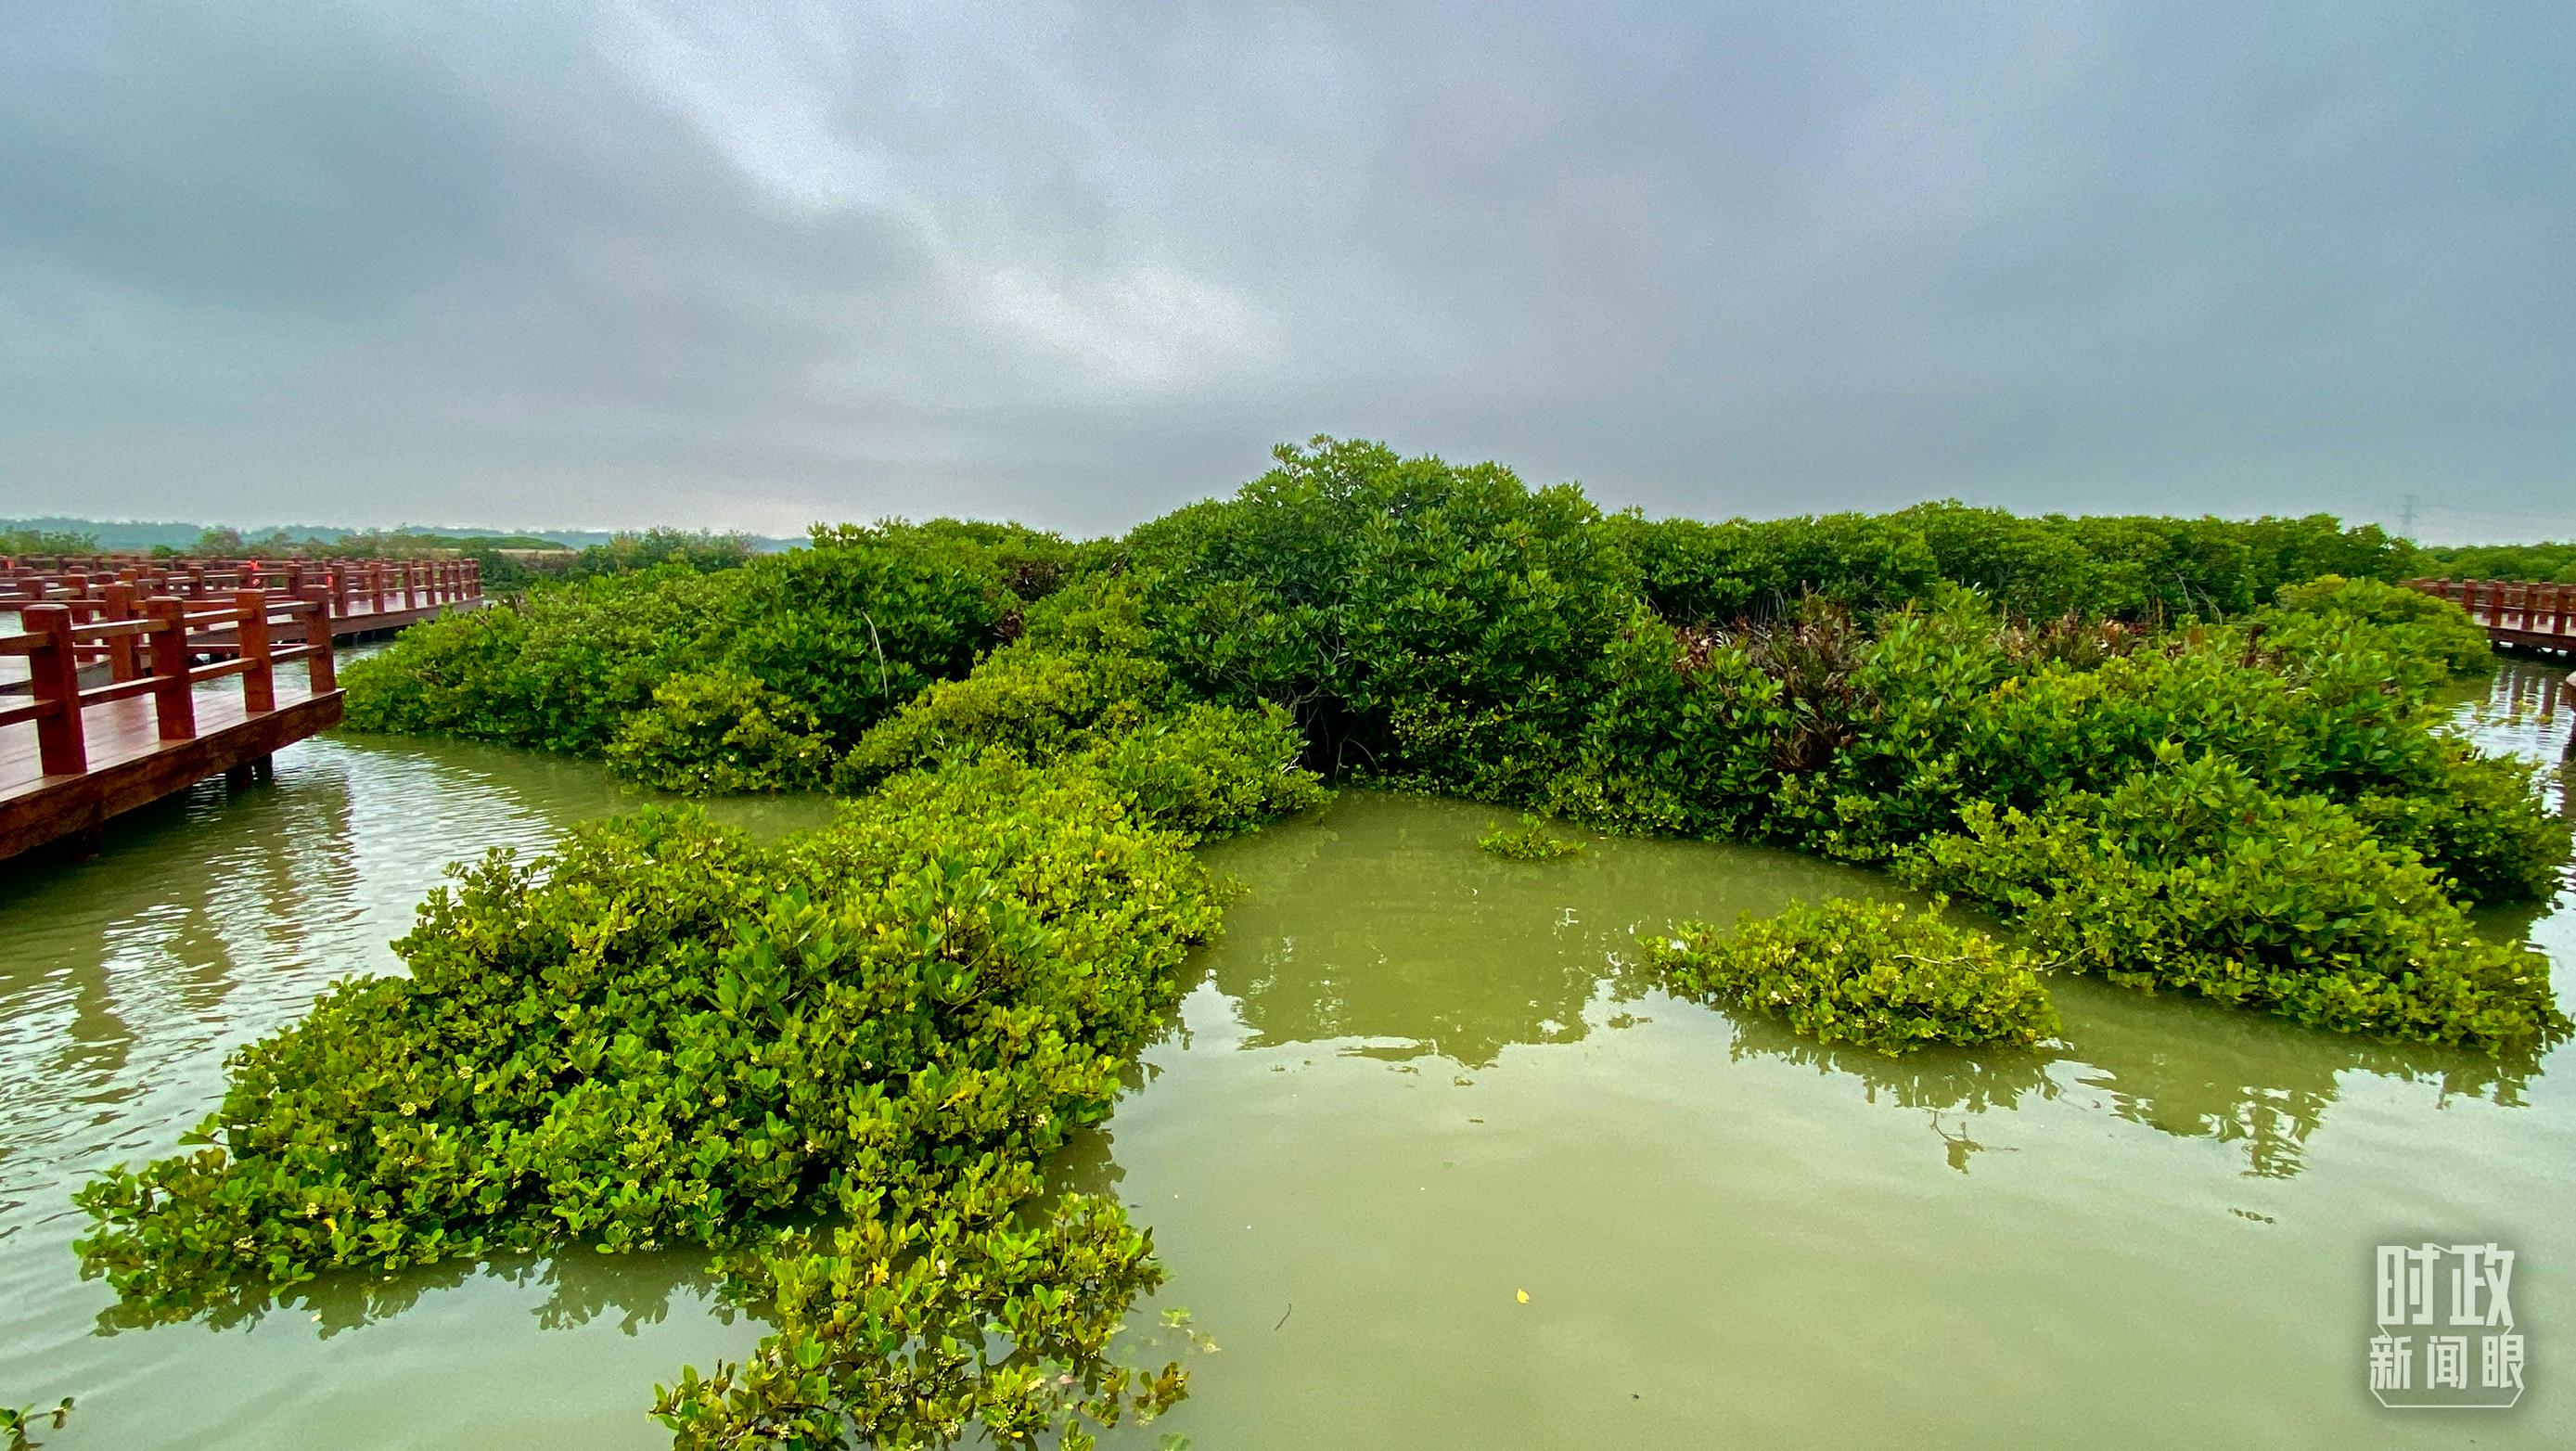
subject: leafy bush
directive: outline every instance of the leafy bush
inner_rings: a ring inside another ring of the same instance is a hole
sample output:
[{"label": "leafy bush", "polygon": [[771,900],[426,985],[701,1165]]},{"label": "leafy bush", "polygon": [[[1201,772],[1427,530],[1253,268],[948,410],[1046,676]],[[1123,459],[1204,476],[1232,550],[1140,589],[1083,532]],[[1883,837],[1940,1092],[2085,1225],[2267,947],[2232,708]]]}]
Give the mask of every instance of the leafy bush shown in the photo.
[{"label": "leafy bush", "polygon": [[2320,616],[2383,626],[2391,640],[2411,653],[2438,661],[2453,674],[2471,674],[2493,668],[2493,654],[2484,629],[2457,603],[2373,579],[2350,579],[2331,574],[2280,589],[2275,603],[2282,614]]},{"label": "leafy bush", "polygon": [[[1105,1417],[1124,1395],[1149,1409],[1178,1393],[1177,1377],[1138,1378],[1099,1360],[1132,1295],[1156,1280],[1145,1241],[1110,1203],[1069,1196],[1043,1204],[1036,1163],[1109,1106],[1120,1070],[1173,1004],[1182,955],[1217,926],[1217,894],[1179,835],[1144,825],[1092,775],[993,761],[892,780],[825,830],[764,849],[691,813],[656,811],[579,830],[555,858],[526,867],[498,853],[431,896],[399,950],[411,975],[340,983],[305,1020],[239,1052],[224,1101],[184,1155],[104,1175],[77,1196],[99,1228],[79,1245],[86,1273],[106,1276],[131,1310],[170,1317],[237,1305],[335,1266],[386,1270],[522,1247],[736,1246],[735,1282],[776,1329],[747,1366],[685,1379],[660,1408],[694,1445],[823,1434],[848,1413],[881,1445],[949,1439],[971,1418],[1003,1440],[1081,1406]],[[778,1232],[777,1215],[835,1207],[839,1228]]]},{"label": "leafy bush", "polygon": [[743,534],[656,528],[640,532],[616,533],[605,543],[586,546],[566,564],[565,575],[575,579],[636,572],[676,563],[704,573],[739,567],[753,558],[751,538]]},{"label": "leafy bush", "polygon": [[1586,845],[1583,841],[1559,836],[1537,815],[1523,814],[1515,828],[1495,823],[1479,837],[1478,844],[1484,852],[1512,860],[1529,861],[1550,860],[1582,854]]},{"label": "leafy bush", "polygon": [[1973,588],[2011,617],[2048,618],[2071,612],[2133,620],[2215,619],[2251,610],[2284,586],[2330,572],[2395,581],[2411,562],[2411,547],[2368,525],[2348,529],[2329,516],[2241,521],[2200,518],[2021,516],[1942,501],[1884,515],[1843,514],[1761,521],[1648,520],[1633,511],[1605,520],[1601,530],[1641,568],[1645,598],[1666,619],[1683,626],[1785,618],[1810,596],[1863,612],[1931,602],[1944,585]]},{"label": "leafy bush", "polygon": [[606,754],[611,767],[620,774],[661,789],[688,794],[741,793],[809,789],[820,785],[830,762],[830,743],[816,732],[814,712],[740,670],[686,672],[666,679],[655,688],[652,707],[626,716]]},{"label": "leafy bush", "polygon": [[2165,747],[2155,763],[2107,792],[2069,791],[2036,812],[1972,802],[1962,832],[1937,836],[1906,852],[1898,871],[1910,881],[1986,903],[2010,916],[2038,948],[2068,965],[2131,986],[2170,987],[2340,1030],[2366,1030],[2426,1041],[2521,1049],[2556,1038],[2567,1026],[2552,1004],[2546,959],[2520,945],[2480,941],[2434,871],[2406,847],[2383,844],[2354,813],[2322,797],[2268,792],[2234,761]]},{"label": "leafy bush", "polygon": [[1194,505],[1141,527],[1128,540],[1154,652],[1193,690],[1224,703],[1270,702],[1290,710],[1325,766],[1414,778],[1488,795],[1537,790],[1557,768],[1584,715],[1588,679],[1632,607],[1634,568],[1595,528],[1597,513],[1572,486],[1531,490],[1500,465],[1451,466],[1435,458],[1402,459],[1381,445],[1317,439],[1307,448],[1281,447],[1276,468],[1229,500]]},{"label": "leafy bush", "polygon": [[1846,1042],[1893,1055],[1931,1044],[2000,1044],[2026,1046],[2054,1036],[2059,1021],[2027,955],[1980,932],[1948,925],[1929,914],[1911,914],[1903,903],[1834,898],[1819,905],[1795,902],[1768,919],[1746,915],[1731,934],[1702,923],[1680,923],[1672,937],[1646,940],[1649,964],[1679,996],[1780,1015],[1798,1032],[1824,1043]]},{"label": "leafy bush", "polygon": [[1272,818],[1320,806],[1328,795],[1319,778],[1299,763],[1304,741],[1284,709],[1267,703],[1256,710],[1201,704],[1149,719],[1135,729],[1103,739],[1066,761],[1096,774],[1146,820],[1199,839],[1236,835]]},{"label": "leafy bush", "polygon": [[2454,579],[2486,579],[2576,584],[2576,540],[2515,545],[2419,546],[2417,568],[2419,573]]},{"label": "leafy bush", "polygon": [[411,626],[383,652],[354,661],[343,674],[346,721],[354,729],[458,736],[593,756],[603,753],[625,715],[648,704],[655,685],[704,658],[698,644],[721,607],[727,577],[702,575],[682,565],[531,590],[524,600]]},{"label": "leafy bush", "polygon": [[1230,835],[1268,818],[1318,805],[1325,794],[1316,775],[1299,764],[1306,743],[1283,708],[1180,704],[1162,665],[1119,647],[1138,640],[1133,593],[1115,584],[1086,589],[1035,613],[1029,635],[991,655],[965,679],[933,685],[866,735],[835,768],[835,784],[856,791],[896,773],[1000,753],[1035,763],[1063,763],[1095,774],[1153,823],[1201,837]]},{"label": "leafy bush", "polygon": [[[385,653],[354,663],[346,677],[348,723],[359,729],[462,735],[593,756],[605,755],[630,717],[651,707],[658,687],[683,673],[755,680],[772,721],[794,717],[793,735],[817,735],[834,755],[929,683],[964,675],[982,651],[1016,630],[1025,599],[1009,583],[1052,590],[1072,557],[1071,545],[1031,530],[937,522],[815,530],[812,546],[711,574],[677,563],[532,589],[522,601],[411,628]],[[694,741],[711,751],[730,749],[702,722],[676,734],[668,721],[636,728],[668,749],[663,756],[620,754],[674,789],[721,789],[726,769],[695,770],[669,753]],[[703,686],[689,686],[701,706],[711,703]]]}]

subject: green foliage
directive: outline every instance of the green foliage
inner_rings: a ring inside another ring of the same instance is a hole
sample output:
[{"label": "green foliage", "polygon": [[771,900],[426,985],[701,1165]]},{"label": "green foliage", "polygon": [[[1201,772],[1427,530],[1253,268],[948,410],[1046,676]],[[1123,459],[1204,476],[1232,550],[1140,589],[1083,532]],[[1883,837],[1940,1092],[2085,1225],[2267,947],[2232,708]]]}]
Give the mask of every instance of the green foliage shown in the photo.
[{"label": "green foliage", "polygon": [[0,1436],[5,1436],[5,1442],[0,1442],[0,1451],[32,1451],[43,1444],[31,1438],[28,1433],[30,1429],[45,1424],[56,1430],[63,1428],[74,1405],[74,1399],[66,1395],[50,1410],[27,1407],[0,1406]]},{"label": "green foliage", "polygon": [[[1177,1370],[1147,1379],[1101,1360],[1129,1299],[1157,1279],[1146,1241],[1109,1202],[1043,1195],[1035,1167],[1070,1131],[1105,1114],[1123,1067],[1173,1004],[1183,954],[1217,927],[1217,892],[1178,834],[1145,825],[1094,774],[993,760],[890,780],[824,830],[765,849],[692,813],[656,811],[579,830],[555,858],[526,867],[497,853],[433,895],[398,948],[411,975],[340,983],[303,1021],[237,1053],[226,1098],[181,1156],[105,1174],[77,1196],[98,1225],[79,1253],[142,1318],[222,1312],[333,1267],[387,1270],[520,1248],[726,1247],[735,1290],[776,1328],[746,1365],[683,1378],[658,1407],[686,1445],[827,1442],[847,1414],[876,1445],[950,1444],[970,1423],[1015,1444],[1048,1425],[1160,1407],[1180,1392]],[[782,1230],[780,1215],[833,1208],[835,1228]]]},{"label": "green foliage", "polygon": [[1320,806],[1328,795],[1319,778],[1299,763],[1305,741],[1284,709],[1266,703],[1256,709],[1200,704],[1150,719],[1132,731],[1105,738],[1069,760],[1096,774],[1147,820],[1199,839],[1236,835],[1272,818]]},{"label": "green foliage", "polygon": [[[607,755],[631,716],[653,707],[658,687],[682,674],[756,681],[767,720],[790,737],[818,736],[832,755],[846,749],[874,722],[933,682],[964,675],[980,653],[1016,627],[1024,600],[1010,585],[1052,589],[1072,549],[1053,537],[1012,527],[939,522],[817,530],[811,546],[709,574],[676,559],[646,569],[533,587],[522,601],[414,627],[382,654],[354,663],[345,677],[348,722],[358,729],[461,735],[593,756]],[[663,720],[638,723],[638,746],[611,759],[679,789],[718,790],[738,773],[712,760],[689,762],[673,752],[733,750],[708,721]],[[806,750],[800,741],[772,739],[764,747],[784,762]],[[702,711],[716,702],[703,685],[683,688]],[[754,781],[771,774],[765,762],[752,767]]]},{"label": "green foliage", "polygon": [[2408,848],[2383,843],[2356,814],[2322,797],[2267,791],[2235,761],[2166,746],[2155,762],[2107,791],[2069,790],[2033,812],[1976,801],[1965,808],[1963,831],[1934,837],[1906,852],[1898,871],[1911,881],[1983,902],[2013,917],[2032,943],[2067,965],[2134,986],[2170,987],[2226,1002],[2257,1006],[2320,1026],[2519,1051],[2556,1038],[2567,1025],[2552,1006],[2546,960],[2523,946],[2480,941],[2434,871]]},{"label": "green foliage", "polygon": [[1028,635],[991,655],[965,679],[933,685],[862,738],[835,769],[835,785],[860,791],[896,773],[1001,753],[1024,761],[1070,764],[1095,775],[1155,824],[1203,837],[1234,834],[1271,817],[1318,805],[1325,795],[1317,777],[1298,763],[1305,743],[1285,709],[1265,703],[1254,709],[1181,701],[1163,665],[1128,650],[1143,639],[1133,591],[1120,581],[1103,581],[1067,592],[1033,611]]},{"label": "green foliage", "polygon": [[0,556],[16,558],[34,556],[88,555],[98,552],[99,546],[95,534],[33,528],[0,528]]},{"label": "green foliage", "polygon": [[637,533],[628,531],[614,535],[606,542],[585,547],[566,564],[565,577],[577,579],[636,572],[675,563],[703,572],[740,567],[752,558],[752,540],[745,534],[656,528]]},{"label": "green foliage", "polygon": [[688,794],[739,793],[810,789],[821,785],[831,760],[830,744],[816,732],[814,712],[737,669],[722,669],[673,675],[655,686],[652,706],[625,717],[607,751],[608,763],[620,774],[661,789]]},{"label": "green foliage", "polygon": [[1927,603],[1946,585],[1974,588],[2012,617],[2047,618],[2069,613],[2148,621],[2222,617],[2253,609],[2286,585],[2331,572],[2394,581],[2411,561],[2410,547],[2369,525],[2346,528],[2329,516],[2241,521],[2202,518],[2023,516],[1942,501],[1884,515],[1843,514],[1762,521],[1649,520],[1633,511],[1604,520],[1602,531],[1639,564],[1646,598],[1662,617],[1684,626],[1782,618],[1810,596],[1864,612]]},{"label": "green foliage", "polygon": [[2418,546],[2417,573],[2451,579],[2485,579],[2576,584],[2576,541],[2510,545]]},{"label": "green foliage", "polygon": [[361,730],[453,735],[592,756],[603,754],[625,715],[648,705],[655,685],[713,655],[733,576],[707,576],[677,564],[650,571],[532,589],[524,600],[412,626],[385,651],[353,662],[342,675],[348,725]]},{"label": "green foliage", "polygon": [[2030,1045],[2054,1036],[2060,1023],[2027,954],[1978,931],[1951,926],[1930,914],[1911,914],[1903,903],[1834,898],[1819,905],[1795,902],[1768,919],[1746,915],[1731,934],[1702,923],[1680,923],[1672,937],[1646,940],[1649,963],[1676,995],[1783,1016],[1794,1030],[1824,1043],[1847,1042],[1894,1056],[1932,1043]]},{"label": "green foliage", "polygon": [[1276,468],[1229,500],[1198,504],[1139,528],[1128,541],[1156,654],[1191,688],[1225,703],[1273,702],[1293,712],[1320,763],[1492,794],[1535,789],[1556,769],[1585,712],[1588,679],[1632,608],[1633,568],[1596,528],[1598,513],[1571,485],[1532,491],[1500,465],[1451,466],[1435,458],[1402,459],[1384,446],[1319,438],[1306,448],[1281,447]]},{"label": "green foliage", "polygon": [[2350,579],[2331,574],[2280,589],[2276,601],[2278,614],[2315,616],[2381,626],[2389,642],[2415,655],[2439,662],[2455,676],[2492,669],[2493,655],[2484,629],[2454,602],[2378,580]]},{"label": "green foliage", "polygon": [[1559,836],[1537,815],[1524,813],[1514,828],[1495,823],[1478,838],[1478,847],[1490,854],[1518,861],[1552,860],[1581,854],[1587,845],[1582,841]]}]

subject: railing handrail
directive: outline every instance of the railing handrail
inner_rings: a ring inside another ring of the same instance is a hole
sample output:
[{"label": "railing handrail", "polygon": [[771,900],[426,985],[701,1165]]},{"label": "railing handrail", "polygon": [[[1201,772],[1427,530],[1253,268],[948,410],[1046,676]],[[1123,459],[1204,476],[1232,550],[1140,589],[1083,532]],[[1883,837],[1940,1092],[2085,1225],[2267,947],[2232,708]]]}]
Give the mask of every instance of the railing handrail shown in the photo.
[{"label": "railing handrail", "polygon": [[[229,606],[190,611],[191,601],[166,593],[135,601],[130,590],[110,603],[130,613],[139,605],[140,617],[79,623],[70,602],[22,600],[18,610],[26,632],[0,638],[0,654],[25,654],[29,661],[30,701],[0,709],[0,726],[32,721],[37,729],[40,770],[46,776],[86,774],[88,766],[84,710],[148,694],[154,698],[158,737],[165,743],[190,740],[197,735],[192,690],[199,682],[240,674],[246,718],[276,711],[275,668],[301,660],[308,671],[308,696],[316,699],[336,693],[332,587],[314,582],[293,599],[278,599],[259,587],[238,590]],[[79,680],[84,649],[110,661],[110,683],[85,688]],[[279,647],[269,631],[280,620],[305,622],[303,644]],[[233,658],[192,665],[191,654],[227,650]],[[138,640],[150,646],[149,672],[134,647]],[[212,639],[219,630],[231,633],[229,642]]]},{"label": "railing handrail", "polygon": [[[2457,603],[2494,636],[2511,636],[2507,643],[2537,644],[2540,648],[2553,648],[2560,637],[2576,637],[2576,586],[2556,582],[2435,577],[2420,577],[2402,581],[2402,586]],[[2530,637],[2550,637],[2538,643]]]},{"label": "railing handrail", "polygon": [[[260,608],[239,603],[208,610],[185,612],[179,618],[190,633],[209,633],[227,626],[237,626],[256,612],[273,624],[281,614],[287,621],[319,613],[329,619],[328,598],[269,597]],[[76,646],[147,635],[163,627],[147,617],[133,619],[74,622],[68,631]],[[53,638],[42,631],[0,636],[0,655],[29,653]],[[184,606],[201,602],[165,595],[151,597],[150,603],[165,600]],[[28,601],[23,603],[67,607],[70,601]]]}]

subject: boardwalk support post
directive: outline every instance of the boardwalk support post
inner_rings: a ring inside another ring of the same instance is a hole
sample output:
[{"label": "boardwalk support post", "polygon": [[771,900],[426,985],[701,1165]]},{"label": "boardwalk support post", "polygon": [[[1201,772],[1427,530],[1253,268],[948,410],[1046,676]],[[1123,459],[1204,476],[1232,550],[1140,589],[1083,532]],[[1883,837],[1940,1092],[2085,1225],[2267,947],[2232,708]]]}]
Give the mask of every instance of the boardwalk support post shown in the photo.
[{"label": "boardwalk support post", "polygon": [[[119,635],[107,641],[111,680],[120,682],[136,679],[140,674],[136,637],[129,635]],[[128,622],[137,619],[135,586],[131,582],[120,581],[103,587],[102,593],[105,603],[104,618],[111,622]]]},{"label": "boardwalk support post", "polygon": [[158,738],[165,742],[192,740],[197,735],[186,642],[185,603],[175,596],[157,596],[146,602],[146,613],[153,623],[150,635],[154,697]]},{"label": "boardwalk support post", "polygon": [[319,585],[307,585],[300,592],[307,608],[306,639],[311,653],[307,656],[309,693],[318,697],[337,688],[329,589]]},{"label": "boardwalk support post", "polygon": [[67,605],[47,603],[24,606],[20,614],[27,631],[45,638],[29,653],[32,695],[40,707],[51,707],[36,720],[41,771],[47,775],[79,775],[87,768],[71,609]]},{"label": "boardwalk support post", "polygon": [[264,590],[244,589],[236,592],[234,599],[239,618],[237,628],[238,647],[243,666],[245,712],[256,714],[275,711],[274,670],[268,626],[268,601]]}]

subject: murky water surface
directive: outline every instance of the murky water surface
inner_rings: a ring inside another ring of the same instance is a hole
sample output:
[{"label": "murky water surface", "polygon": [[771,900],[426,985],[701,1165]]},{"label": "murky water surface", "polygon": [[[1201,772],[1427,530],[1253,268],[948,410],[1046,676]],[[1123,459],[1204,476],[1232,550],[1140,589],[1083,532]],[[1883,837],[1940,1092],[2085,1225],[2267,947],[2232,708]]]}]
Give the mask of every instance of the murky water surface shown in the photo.
[{"label": "murky water surface", "polygon": [[[1250,887],[1112,1122],[1068,1153],[1071,1180],[1119,1195],[1152,1227],[1171,1278],[1155,1308],[1185,1304],[1220,1349],[1193,1357],[1194,1396],[1169,1419],[1111,1443],[1142,1448],[1177,1430],[1197,1447],[2216,1446],[2564,1446],[2576,1438],[2576,1060],[2564,1048],[2535,1068],[2323,1034],[2257,1016],[2061,980],[2066,1042],[2050,1052],[1877,1056],[1834,1051],[1647,990],[1633,980],[1635,930],[1773,908],[1791,897],[1890,891],[1879,879],[1769,851],[1616,841],[1562,864],[1505,864],[1473,849],[1492,811],[1358,793],[1211,855]],[[275,784],[232,794],[216,784],[113,829],[106,853],[84,868],[0,867],[0,1401],[80,1401],[52,1447],[666,1446],[645,1412],[653,1382],[749,1347],[760,1327],[721,1313],[689,1257],[570,1257],[411,1278],[389,1292],[323,1287],[246,1324],[112,1331],[105,1290],[75,1277],[69,1189],[102,1164],[164,1152],[216,1099],[225,1051],[292,1018],[335,976],[399,968],[387,948],[446,861],[500,845],[540,850],[571,823],[638,803],[589,766],[477,747],[332,736],[282,753]],[[2530,1346],[2529,1392],[2510,1413],[2384,1413],[2364,1390],[2374,1244],[2495,1240],[2520,1251],[2511,1299]],[[2489,747],[2555,758],[2569,723],[2537,716],[2536,673],[2510,670],[2470,712]],[[725,807],[763,832],[820,820],[820,802]],[[2576,911],[2530,926],[2566,975],[2576,967]]]}]

